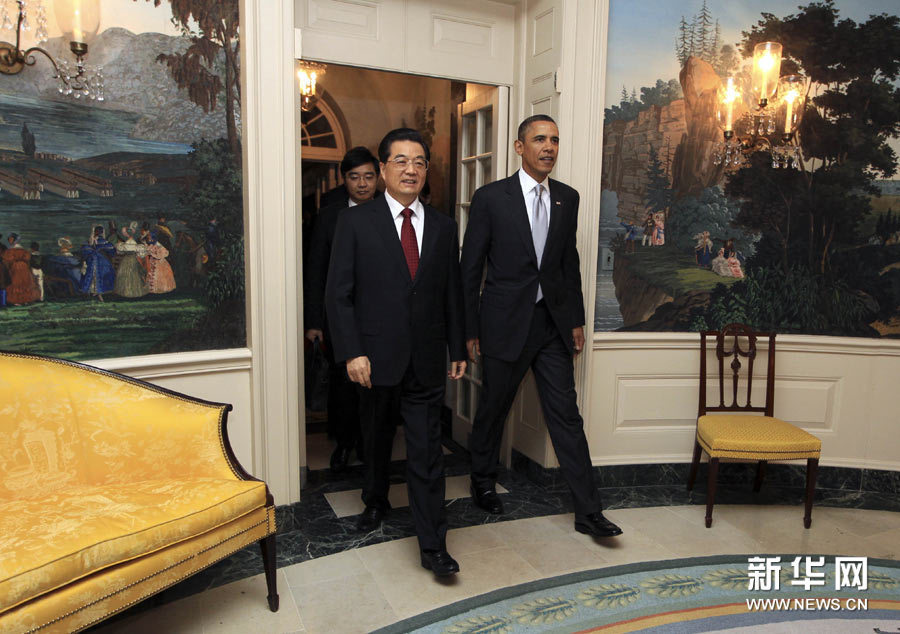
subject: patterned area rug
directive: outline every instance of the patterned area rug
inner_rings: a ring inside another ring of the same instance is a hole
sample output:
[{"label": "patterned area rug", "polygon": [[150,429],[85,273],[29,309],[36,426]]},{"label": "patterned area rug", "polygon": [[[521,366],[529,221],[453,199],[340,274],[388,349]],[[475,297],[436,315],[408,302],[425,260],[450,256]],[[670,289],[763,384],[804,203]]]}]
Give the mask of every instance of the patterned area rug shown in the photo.
[{"label": "patterned area rug", "polygon": [[[417,632],[432,634],[469,634],[595,632],[632,632],[677,633],[726,631],[744,628],[748,632],[807,632],[828,633],[865,632],[900,633],[900,561],[868,559],[866,571],[837,570],[835,557],[801,555],[796,569],[792,566],[798,555],[781,555],[779,564],[772,562],[764,575],[761,564],[748,562],[751,556],[721,556],[650,562],[585,571],[513,586],[451,604],[377,630],[378,634]],[[838,576],[843,587],[836,591]],[[750,590],[751,576],[755,587]]]}]

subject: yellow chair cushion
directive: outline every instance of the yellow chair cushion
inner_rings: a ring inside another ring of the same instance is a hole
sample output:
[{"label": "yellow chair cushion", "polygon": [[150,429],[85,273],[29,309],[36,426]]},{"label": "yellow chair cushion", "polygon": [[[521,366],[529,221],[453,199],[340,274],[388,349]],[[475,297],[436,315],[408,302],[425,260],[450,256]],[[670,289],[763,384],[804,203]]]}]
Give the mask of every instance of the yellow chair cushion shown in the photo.
[{"label": "yellow chair cushion", "polygon": [[102,569],[122,563],[197,536],[266,505],[266,490],[263,482],[200,478],[122,482],[114,485],[71,485],[39,498],[0,499],[0,612]]},{"label": "yellow chair cushion", "polygon": [[702,448],[713,458],[735,458],[757,460],[781,460],[819,458],[821,449],[821,441],[811,434],[789,423],[773,417],[724,414],[715,414],[698,417],[697,439]]}]

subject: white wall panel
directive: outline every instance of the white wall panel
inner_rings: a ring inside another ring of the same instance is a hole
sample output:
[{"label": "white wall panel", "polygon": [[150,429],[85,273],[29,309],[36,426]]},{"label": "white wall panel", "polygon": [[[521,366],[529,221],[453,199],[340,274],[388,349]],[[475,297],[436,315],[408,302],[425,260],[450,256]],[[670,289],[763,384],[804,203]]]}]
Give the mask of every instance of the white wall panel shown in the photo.
[{"label": "white wall panel", "polygon": [[295,25],[302,30],[302,57],[307,59],[400,71],[406,70],[405,24],[406,0],[295,0]]},{"label": "white wall panel", "polygon": [[515,7],[486,0],[411,0],[407,6],[407,33],[406,38],[408,71],[428,75],[436,75],[494,84],[510,85],[514,82]]}]

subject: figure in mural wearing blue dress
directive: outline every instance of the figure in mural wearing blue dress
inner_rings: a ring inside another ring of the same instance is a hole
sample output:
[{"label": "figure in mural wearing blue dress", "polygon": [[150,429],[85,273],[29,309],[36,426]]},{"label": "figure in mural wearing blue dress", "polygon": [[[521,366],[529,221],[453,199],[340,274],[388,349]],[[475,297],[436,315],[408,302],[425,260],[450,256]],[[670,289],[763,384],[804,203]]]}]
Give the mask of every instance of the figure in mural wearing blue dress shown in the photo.
[{"label": "figure in mural wearing blue dress", "polygon": [[115,283],[115,273],[110,259],[115,255],[115,248],[104,236],[104,228],[98,224],[94,229],[89,244],[81,246],[81,255],[86,267],[80,286],[80,292],[97,296],[99,300],[103,302],[102,293],[113,291]]},{"label": "figure in mural wearing blue dress", "polygon": [[625,245],[625,253],[635,253],[635,241],[640,239],[638,234],[639,228],[633,223],[620,222],[620,225],[627,229],[624,235]]},{"label": "figure in mural wearing blue dress", "polygon": [[695,246],[695,261],[699,267],[707,269],[711,268],[713,242],[710,237],[709,231],[705,231],[695,235],[694,238],[697,242]]}]

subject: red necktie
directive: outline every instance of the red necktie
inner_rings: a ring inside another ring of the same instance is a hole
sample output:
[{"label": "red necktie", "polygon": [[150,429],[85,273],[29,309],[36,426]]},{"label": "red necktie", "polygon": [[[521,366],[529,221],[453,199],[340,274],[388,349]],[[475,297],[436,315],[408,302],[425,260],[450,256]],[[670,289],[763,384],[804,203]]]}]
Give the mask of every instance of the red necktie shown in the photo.
[{"label": "red necktie", "polygon": [[403,218],[401,229],[401,243],[409,270],[411,278],[414,279],[416,274],[419,262],[419,254],[417,241],[415,232],[411,222],[412,209],[406,208],[401,211]]}]

